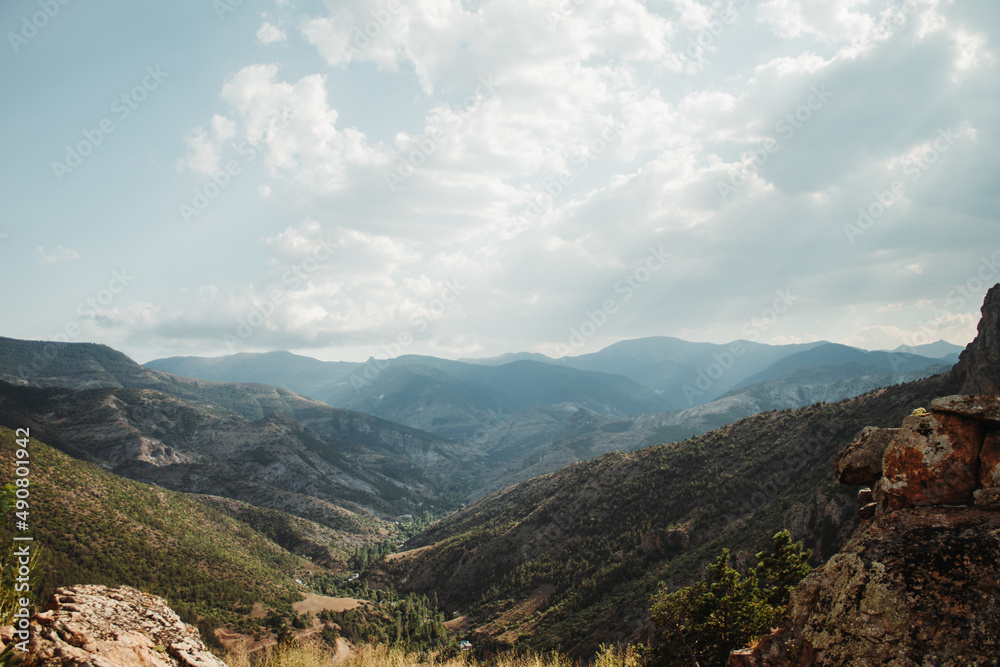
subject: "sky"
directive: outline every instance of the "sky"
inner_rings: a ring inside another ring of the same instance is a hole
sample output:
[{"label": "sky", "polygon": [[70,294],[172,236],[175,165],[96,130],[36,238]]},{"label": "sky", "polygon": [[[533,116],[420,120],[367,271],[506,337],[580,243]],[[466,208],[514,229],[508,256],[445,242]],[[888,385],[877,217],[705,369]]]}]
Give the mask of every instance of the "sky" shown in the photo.
[{"label": "sky", "polygon": [[875,350],[947,340],[963,346],[974,337],[983,295],[1000,277],[1000,3],[990,0],[237,0],[118,1],[12,0],[0,6],[1,182],[0,275],[7,286],[0,335],[17,338],[105,343],[142,362],[166,356],[288,350],[327,360],[361,361],[413,353],[465,359],[527,350],[559,357],[595,351],[620,340],[660,335],[720,343],[743,339],[775,344],[827,340]]}]

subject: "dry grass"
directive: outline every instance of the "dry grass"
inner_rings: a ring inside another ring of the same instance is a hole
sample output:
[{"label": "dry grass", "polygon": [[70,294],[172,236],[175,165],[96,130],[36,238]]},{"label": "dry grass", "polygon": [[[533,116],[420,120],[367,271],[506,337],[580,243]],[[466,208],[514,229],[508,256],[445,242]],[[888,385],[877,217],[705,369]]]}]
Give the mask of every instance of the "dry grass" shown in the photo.
[{"label": "dry grass", "polygon": [[[443,661],[420,659],[416,656],[382,645],[364,645],[357,647],[350,657],[337,659],[333,650],[320,642],[298,642],[293,645],[256,654],[252,658],[239,648],[232,650],[223,658],[229,667],[581,667],[578,663],[560,654],[538,654],[499,656],[484,663],[478,661],[465,654]],[[601,652],[594,658],[593,667],[640,667],[642,662],[637,652],[633,648],[602,647]]]},{"label": "dry grass", "polygon": [[254,653],[251,658],[243,644],[229,650],[223,658],[229,667],[331,667],[336,664],[334,651],[324,643],[316,641],[305,641],[282,647],[273,647]]}]

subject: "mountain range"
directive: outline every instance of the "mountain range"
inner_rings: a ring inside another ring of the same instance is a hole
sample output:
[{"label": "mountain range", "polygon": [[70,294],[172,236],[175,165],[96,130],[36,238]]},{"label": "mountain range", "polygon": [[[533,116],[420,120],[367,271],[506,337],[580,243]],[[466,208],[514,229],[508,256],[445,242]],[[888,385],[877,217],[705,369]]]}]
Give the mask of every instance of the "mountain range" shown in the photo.
[{"label": "mountain range", "polygon": [[[216,358],[181,357],[150,361],[147,368],[213,381],[269,383],[342,408],[359,411],[468,444],[484,454],[486,465],[474,496],[611,451],[630,451],[646,446],[677,441],[760,412],[842,400],[871,390],[944,372],[957,360],[960,348],[944,341],[905,351],[871,351],[825,342],[772,346],[740,340],[729,344],[692,343],[675,338],[655,337],[616,343],[596,353],[553,359],[537,354],[513,354],[491,359],[455,361],[414,355],[362,363],[325,362],[285,352],[233,355]],[[922,350],[946,356],[934,358],[914,354]]]},{"label": "mountain range", "polygon": [[[601,642],[640,638],[649,630],[645,602],[661,580],[677,587],[698,578],[707,562],[724,545],[742,554],[754,553],[780,527],[789,527],[822,559],[836,551],[857,524],[849,494],[830,479],[828,463],[861,426],[893,424],[914,408],[959,386],[961,370],[949,371],[949,358],[922,357],[909,351],[869,352],[827,343],[787,346],[709,346],[668,339],[629,341],[574,359],[507,358],[472,362],[408,356],[373,365],[322,362],[287,353],[162,360],[142,366],[107,346],[0,340],[0,426],[30,428],[33,436],[60,451],[45,454],[55,472],[39,471],[39,483],[54,489],[88,478],[99,488],[124,486],[114,495],[157,544],[179,539],[196,552],[189,558],[215,558],[221,547],[196,529],[159,520],[151,499],[159,492],[204,519],[204,530],[256,540],[254,550],[306,577],[330,568],[342,573],[351,554],[399,534],[398,514],[433,513],[444,517],[406,544],[406,550],[374,564],[363,577],[370,585],[426,594],[464,615],[470,630],[483,645],[558,648],[585,657]],[[49,583],[119,583],[156,588],[152,575],[119,563],[100,578],[103,555],[88,552],[88,569],[72,568],[88,537],[65,541],[60,523],[48,520],[44,541],[59,565]],[[240,595],[231,585],[198,607],[206,588],[200,584],[175,599],[233,623],[255,594],[272,610],[284,612],[295,588],[286,575],[273,579],[269,589]],[[714,399],[673,410],[661,410],[691,386]],[[374,415],[308,398],[293,389],[312,392],[369,409]],[[973,344],[962,355],[984,367],[994,362]],[[246,572],[265,566],[258,559],[233,565]],[[683,362],[683,350],[699,350]]]},{"label": "mountain range", "polygon": [[[0,338],[0,423],[27,427],[51,445],[124,476],[180,490],[229,497],[279,509],[298,508],[295,513],[338,528],[345,507],[350,512],[407,513],[429,501],[442,502],[449,494],[463,497],[481,468],[482,453],[435,435],[353,411],[336,408],[281,389],[260,384],[207,382],[150,370],[106,346],[62,343],[38,343]],[[24,365],[47,349],[53,359],[44,364]]]}]

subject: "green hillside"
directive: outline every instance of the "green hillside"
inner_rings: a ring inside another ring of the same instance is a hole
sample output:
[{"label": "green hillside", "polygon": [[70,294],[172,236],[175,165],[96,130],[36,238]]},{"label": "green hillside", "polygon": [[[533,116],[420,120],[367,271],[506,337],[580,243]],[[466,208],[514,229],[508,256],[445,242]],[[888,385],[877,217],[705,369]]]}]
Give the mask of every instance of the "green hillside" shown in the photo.
[{"label": "green hillside", "polygon": [[[322,528],[307,530],[305,521],[276,512],[252,508],[246,518],[256,526],[230,517],[211,502],[119,477],[65,455],[36,440],[30,440],[30,528],[28,532],[42,548],[42,560],[31,590],[36,601],[44,601],[55,587],[78,584],[128,585],[166,598],[186,620],[238,622],[256,604],[289,614],[291,603],[301,599],[295,580],[322,570],[308,560],[279,546],[263,534],[281,532],[291,548],[296,540],[306,541]],[[0,483],[14,480],[15,432],[0,426]],[[347,557],[343,550],[328,550],[331,557]],[[7,520],[3,531],[9,535],[12,524]]]}]

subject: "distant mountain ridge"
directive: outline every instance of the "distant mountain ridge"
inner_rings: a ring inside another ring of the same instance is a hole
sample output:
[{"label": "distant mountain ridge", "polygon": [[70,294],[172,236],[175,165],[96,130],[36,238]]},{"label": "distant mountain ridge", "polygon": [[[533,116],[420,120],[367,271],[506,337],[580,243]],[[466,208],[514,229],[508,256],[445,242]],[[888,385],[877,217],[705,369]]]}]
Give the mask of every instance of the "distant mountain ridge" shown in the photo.
[{"label": "distant mountain ridge", "polygon": [[[408,513],[425,502],[453,503],[608,453],[683,440],[759,412],[848,398],[878,387],[913,380],[941,370],[932,360],[907,353],[869,352],[827,343],[775,347],[750,343],[725,347],[658,337],[624,342],[597,353],[550,363],[525,358],[494,366],[409,355],[384,362],[361,384],[356,373],[367,373],[371,365],[319,361],[285,352],[237,355],[212,359],[171,359],[149,364],[203,376],[199,380],[142,366],[107,346],[32,342],[0,338],[0,379],[14,384],[2,392],[12,400],[0,409],[8,417],[16,406],[30,404],[17,415],[31,420],[52,444],[128,476],[180,490],[226,496],[292,512],[324,524],[337,519],[328,509],[302,500],[307,495],[349,510]],[[761,381],[702,404],[665,412],[661,395],[624,374],[605,373],[618,365],[635,378],[646,374],[664,381],[679,366],[690,370],[702,362],[694,377],[717,377],[715,363],[730,384],[753,370]],[[97,406],[128,428],[112,436],[83,406]],[[68,388],[93,395],[30,394],[15,387]],[[329,401],[347,404],[337,408],[281,387],[325,392]],[[197,428],[178,432],[178,414]],[[75,416],[46,424],[53,411]],[[106,447],[110,441],[123,443],[114,453]],[[216,439],[203,440],[210,423]],[[275,438],[284,442],[276,448],[266,444]],[[892,367],[920,369],[893,373]],[[276,461],[266,473],[265,461]],[[241,440],[245,449],[231,450]]]},{"label": "distant mountain ridge", "polygon": [[888,351],[895,352],[903,352],[933,358],[950,358],[959,354],[963,351],[964,347],[942,340],[931,343],[918,345],[901,345],[894,349]]},{"label": "distant mountain ridge", "polygon": [[417,355],[364,363],[324,362],[284,352],[236,355],[211,359],[175,358],[150,361],[147,367],[218,381],[255,381],[272,383],[341,407],[366,413],[472,445],[485,455],[485,469],[475,496],[603,454],[682,440],[766,410],[802,407],[816,402],[844,400],[877,388],[914,380],[947,370],[958,356],[939,361],[905,352],[872,352],[825,342],[777,346],[741,341],[723,345],[689,342],[666,336],[619,342],[593,354],[554,359],[531,353],[511,354],[492,359],[455,361]]},{"label": "distant mountain ridge", "polygon": [[362,413],[337,408],[282,389],[260,384],[220,383],[177,376],[143,367],[117,351],[99,345],[22,341],[0,338],[0,423],[31,427],[51,445],[122,475],[181,491],[224,496],[287,511],[340,529],[344,508],[361,513],[403,514],[449,495],[456,506],[482,470],[483,454],[472,447]]},{"label": "distant mountain ridge", "polygon": [[950,366],[958,361],[958,353],[952,353],[941,359],[931,359],[905,351],[895,351],[891,352],[877,351],[871,352],[848,346],[830,343],[822,343],[804,351],[789,355],[775,362],[765,370],[748,377],[739,383],[738,388],[746,387],[798,369],[840,366],[850,364],[866,372],[901,373],[921,370],[931,365],[946,363]]},{"label": "distant mountain ridge", "polygon": [[[148,368],[215,381],[269,383],[339,407],[357,410],[456,439],[471,440],[484,434],[512,413],[528,408],[564,405],[585,409],[611,419],[637,414],[681,410],[708,403],[754,383],[773,379],[795,369],[851,364],[838,378],[899,375],[958,361],[954,350],[941,360],[905,352],[872,352],[825,342],[773,346],[743,340],[728,344],[694,343],[664,336],[618,342],[596,353],[554,359],[533,353],[515,353],[491,359],[454,361],[419,355],[406,355],[392,359],[362,363],[325,362],[285,352],[233,355],[216,358],[176,357],[149,361]],[[940,342],[926,348],[938,351],[951,344]]]}]

